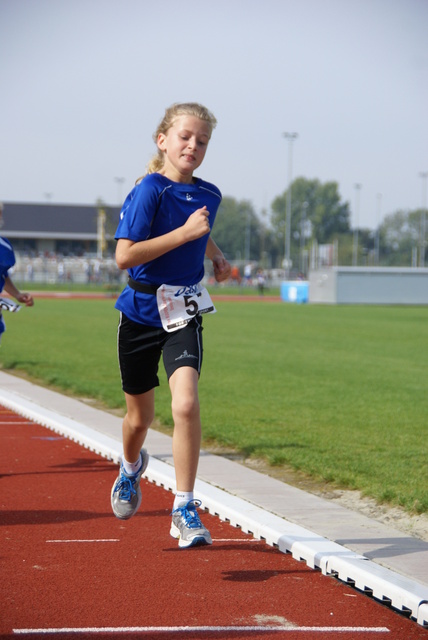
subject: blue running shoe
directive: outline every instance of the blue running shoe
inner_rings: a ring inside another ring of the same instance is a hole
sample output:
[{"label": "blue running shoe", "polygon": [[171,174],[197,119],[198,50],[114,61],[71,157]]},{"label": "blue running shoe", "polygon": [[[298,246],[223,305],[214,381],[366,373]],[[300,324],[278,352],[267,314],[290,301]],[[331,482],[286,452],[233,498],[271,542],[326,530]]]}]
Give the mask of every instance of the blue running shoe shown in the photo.
[{"label": "blue running shoe", "polygon": [[179,540],[179,548],[185,548],[192,546],[212,544],[212,539],[210,533],[202,523],[197,512],[197,508],[201,506],[201,500],[193,500],[182,504],[172,512],[172,522],[170,532],[171,536]]},{"label": "blue running shoe", "polygon": [[149,460],[149,456],[146,450],[142,449],[140,454],[142,465],[137,473],[129,475],[124,470],[122,461],[121,463],[119,475],[113,486],[111,494],[111,504],[114,515],[118,518],[123,520],[131,518],[135,514],[139,508],[141,503],[142,497],[140,486],[140,480],[147,467]]}]

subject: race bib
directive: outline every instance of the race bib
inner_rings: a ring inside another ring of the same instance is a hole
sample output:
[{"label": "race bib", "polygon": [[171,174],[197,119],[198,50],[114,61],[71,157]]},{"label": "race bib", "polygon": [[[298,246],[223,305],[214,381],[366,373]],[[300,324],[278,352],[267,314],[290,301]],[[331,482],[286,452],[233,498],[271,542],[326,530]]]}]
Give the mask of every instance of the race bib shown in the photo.
[{"label": "race bib", "polygon": [[16,312],[20,310],[20,305],[13,302],[7,299],[1,297],[0,300],[0,313],[2,309],[3,310],[7,310],[11,312]]},{"label": "race bib", "polygon": [[157,291],[157,300],[158,308],[163,327],[168,332],[173,332],[187,325],[197,314],[212,313],[217,312],[206,288],[199,284],[187,286],[173,286],[162,284]]}]

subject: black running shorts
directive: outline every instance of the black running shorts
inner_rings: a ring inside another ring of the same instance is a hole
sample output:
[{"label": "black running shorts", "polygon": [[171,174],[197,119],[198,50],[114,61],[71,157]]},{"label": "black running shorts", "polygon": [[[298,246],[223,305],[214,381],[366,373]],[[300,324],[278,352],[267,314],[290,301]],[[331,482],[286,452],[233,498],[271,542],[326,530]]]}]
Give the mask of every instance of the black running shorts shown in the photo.
[{"label": "black running shorts", "polygon": [[144,393],[159,385],[158,370],[159,361],[162,353],[165,370],[168,378],[180,367],[189,366],[201,373],[203,350],[202,331],[202,318],[198,314],[183,328],[171,333],[166,332],[163,328],[146,326],[131,320],[121,311],[118,330],[118,355],[123,391],[131,395]]}]

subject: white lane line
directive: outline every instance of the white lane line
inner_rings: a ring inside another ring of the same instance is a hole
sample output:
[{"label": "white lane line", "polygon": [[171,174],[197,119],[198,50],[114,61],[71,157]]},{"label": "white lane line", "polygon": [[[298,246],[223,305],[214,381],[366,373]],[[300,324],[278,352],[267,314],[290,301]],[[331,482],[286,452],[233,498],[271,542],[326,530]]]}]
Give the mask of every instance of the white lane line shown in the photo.
[{"label": "white lane line", "polygon": [[104,542],[118,542],[121,540],[119,539],[55,539],[51,540],[46,540],[47,543],[83,543]]},{"label": "white lane line", "polygon": [[31,422],[27,421],[29,420],[23,421],[4,421],[0,419],[0,425],[30,425],[32,426],[37,423]]},{"label": "white lane line", "polygon": [[228,632],[290,632],[294,633],[299,632],[336,633],[340,632],[361,633],[389,633],[389,628],[385,627],[326,627],[318,626],[308,627],[304,626],[300,627],[296,626],[192,626],[172,626],[148,627],[89,627],[83,628],[23,629],[14,629],[13,634],[30,634],[89,633],[127,633],[131,632],[136,633],[164,633],[217,632],[221,633]]},{"label": "white lane line", "polygon": [[259,543],[263,541],[259,540],[255,540],[254,538],[248,539],[238,539],[234,538],[228,539],[221,539],[213,538],[213,542],[233,542],[252,543]]}]

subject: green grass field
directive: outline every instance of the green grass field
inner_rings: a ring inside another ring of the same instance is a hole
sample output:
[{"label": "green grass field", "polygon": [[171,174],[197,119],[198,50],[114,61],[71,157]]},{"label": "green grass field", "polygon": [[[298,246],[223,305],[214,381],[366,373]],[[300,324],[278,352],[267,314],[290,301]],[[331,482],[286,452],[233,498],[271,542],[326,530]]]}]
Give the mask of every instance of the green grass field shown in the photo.
[{"label": "green grass field", "polygon": [[[265,459],[270,465],[283,465],[335,486],[357,489],[381,502],[403,506],[409,512],[428,513],[428,395],[427,391],[428,333],[428,307],[381,307],[296,305],[254,301],[217,301],[218,313],[204,318],[205,352],[200,391],[205,442],[222,445],[245,455]],[[124,408],[116,352],[117,313],[112,299],[91,300],[38,298],[33,308],[5,315],[7,330],[2,339],[0,362],[4,370],[25,372],[38,381],[81,397],[97,398],[110,408]],[[165,430],[171,429],[169,390],[161,367],[161,386],[157,392],[157,417]]]}]

